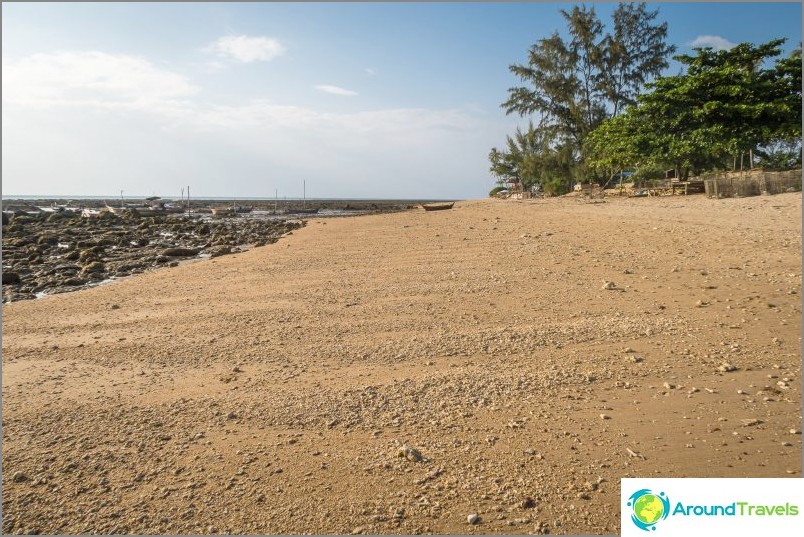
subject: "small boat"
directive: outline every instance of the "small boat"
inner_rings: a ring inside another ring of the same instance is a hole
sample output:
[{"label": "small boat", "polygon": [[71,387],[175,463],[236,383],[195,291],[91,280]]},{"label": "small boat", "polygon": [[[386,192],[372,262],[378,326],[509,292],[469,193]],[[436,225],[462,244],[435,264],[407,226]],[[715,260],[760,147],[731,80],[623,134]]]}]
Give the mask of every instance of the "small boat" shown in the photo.
[{"label": "small boat", "polygon": [[447,210],[453,208],[455,201],[450,203],[430,204],[420,204],[421,208],[422,208],[426,211],[430,211]]}]

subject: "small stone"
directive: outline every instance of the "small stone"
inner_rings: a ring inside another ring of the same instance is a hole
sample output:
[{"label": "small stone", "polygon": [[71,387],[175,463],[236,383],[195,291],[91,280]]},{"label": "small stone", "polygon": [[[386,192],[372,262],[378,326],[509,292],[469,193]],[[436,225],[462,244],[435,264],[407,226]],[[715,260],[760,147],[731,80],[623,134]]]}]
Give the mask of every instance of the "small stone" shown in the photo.
[{"label": "small stone", "polygon": [[217,533],[218,531],[217,527],[210,525],[209,527],[208,525],[207,532],[210,533]]},{"label": "small stone", "polygon": [[789,431],[790,434],[794,434],[794,435],[798,434],[802,434],[800,429],[792,428]]},{"label": "small stone", "polygon": [[120,306],[117,304],[112,304],[110,307],[111,310],[116,310],[120,309]]},{"label": "small stone", "polygon": [[664,382],[663,385],[664,388],[668,390],[675,389],[676,386],[667,382]]},{"label": "small stone", "polygon": [[479,523],[480,521],[480,516],[477,514],[471,514],[467,516],[467,523],[470,524],[474,525]]},{"label": "small stone", "polygon": [[424,460],[424,458],[420,452],[416,449],[406,444],[402,444],[398,450],[397,455],[398,457],[402,457],[413,462],[420,462]]},{"label": "small stone", "polygon": [[609,415],[605,414],[601,414],[599,415],[600,419],[605,420],[611,419],[611,417]]},{"label": "small stone", "polygon": [[536,503],[533,498],[529,497],[525,497],[527,498],[523,499],[520,505],[522,509],[530,509],[534,507],[535,507]]},{"label": "small stone", "polygon": [[752,418],[748,419],[742,419],[741,421],[743,426],[745,427],[757,425],[761,424],[763,422],[760,420],[755,418]]},{"label": "small stone", "polygon": [[604,281],[603,285],[601,289],[606,290],[613,290],[617,289],[616,284],[613,282],[604,280]]},{"label": "small stone", "polygon": [[732,372],[737,370],[736,366],[730,363],[726,362],[724,362],[716,369],[721,372]]},{"label": "small stone", "polygon": [[13,474],[12,481],[16,483],[21,483],[29,480],[29,477],[25,474],[22,472],[18,471]]}]

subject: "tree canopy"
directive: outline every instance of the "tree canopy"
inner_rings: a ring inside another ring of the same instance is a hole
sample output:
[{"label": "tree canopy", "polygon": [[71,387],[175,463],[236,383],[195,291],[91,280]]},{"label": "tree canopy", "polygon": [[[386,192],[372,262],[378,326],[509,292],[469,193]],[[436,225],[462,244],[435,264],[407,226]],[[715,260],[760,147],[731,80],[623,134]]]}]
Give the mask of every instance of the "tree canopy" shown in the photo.
[{"label": "tree canopy", "polygon": [[588,138],[586,147],[591,166],[599,170],[657,165],[679,169],[684,173],[727,167],[735,156],[755,150],[762,156],[762,148],[785,142],[789,143],[801,138],[801,56],[799,51],[769,67],[763,67],[767,60],[780,55],[783,38],[758,45],[743,43],[728,50],[715,51],[710,48],[695,49],[696,55],[681,55],[674,58],[685,66],[680,75],[659,78],[647,85],[649,91],[638,96],[635,104],[622,115],[607,120]]},{"label": "tree canopy", "polygon": [[[524,84],[509,89],[509,98],[501,105],[508,113],[536,119],[526,132],[539,140],[535,145],[513,149],[510,136],[507,152],[493,148],[490,154],[491,170],[499,179],[515,176],[525,180],[561,182],[566,189],[574,179],[583,179],[596,170],[587,168],[587,139],[607,118],[616,117],[628,106],[633,104],[644,85],[668,66],[667,59],[676,49],[666,43],[667,24],[655,22],[659,10],[649,10],[644,3],[619,5],[612,15],[612,31],[606,32],[593,7],[579,6],[560,11],[567,25],[567,39],[557,32],[540,40],[528,50],[527,65],[513,64],[509,68]],[[520,130],[513,138],[524,134]]]}]

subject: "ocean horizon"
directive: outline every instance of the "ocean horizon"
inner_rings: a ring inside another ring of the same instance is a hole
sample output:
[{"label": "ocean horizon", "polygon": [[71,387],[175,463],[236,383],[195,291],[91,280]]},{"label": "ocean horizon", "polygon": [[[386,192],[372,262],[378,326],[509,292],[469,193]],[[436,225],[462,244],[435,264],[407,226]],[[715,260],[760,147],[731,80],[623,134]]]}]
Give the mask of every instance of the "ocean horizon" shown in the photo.
[{"label": "ocean horizon", "polygon": [[[251,197],[229,196],[192,196],[189,201],[262,201],[301,201],[305,200],[309,202],[320,201],[329,201],[392,202],[446,201],[457,201],[464,198],[370,198],[348,197],[341,198],[335,197],[306,198],[298,197]],[[47,194],[40,195],[20,194],[7,194],[2,194],[2,200],[102,200],[120,200],[121,196],[63,195]],[[124,201],[143,201],[150,196],[122,196]],[[172,201],[181,201],[182,197],[166,196],[159,196],[158,199]]]}]

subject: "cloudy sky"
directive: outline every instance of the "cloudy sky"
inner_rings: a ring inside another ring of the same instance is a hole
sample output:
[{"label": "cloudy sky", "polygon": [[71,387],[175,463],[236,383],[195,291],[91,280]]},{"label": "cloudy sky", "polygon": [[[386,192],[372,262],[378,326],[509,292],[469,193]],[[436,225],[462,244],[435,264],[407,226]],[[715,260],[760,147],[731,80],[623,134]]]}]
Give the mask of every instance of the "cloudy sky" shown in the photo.
[{"label": "cloudy sky", "polygon": [[[194,196],[253,197],[300,196],[306,179],[308,197],[369,198],[472,198],[484,196],[493,185],[486,158],[491,147],[501,145],[522,119],[501,112],[508,88],[518,83],[506,66],[524,61],[529,45],[563,26],[558,10],[572,3],[293,3],[85,3],[3,3],[2,8],[2,196],[25,195],[147,195],[178,196],[183,186],[190,185]],[[660,3],[660,18],[669,22],[669,41],[685,54],[694,46],[728,47],[742,41],[763,42],[778,37],[788,37],[788,49],[801,42],[801,3]],[[596,10],[605,21],[616,4],[596,3]]]}]

